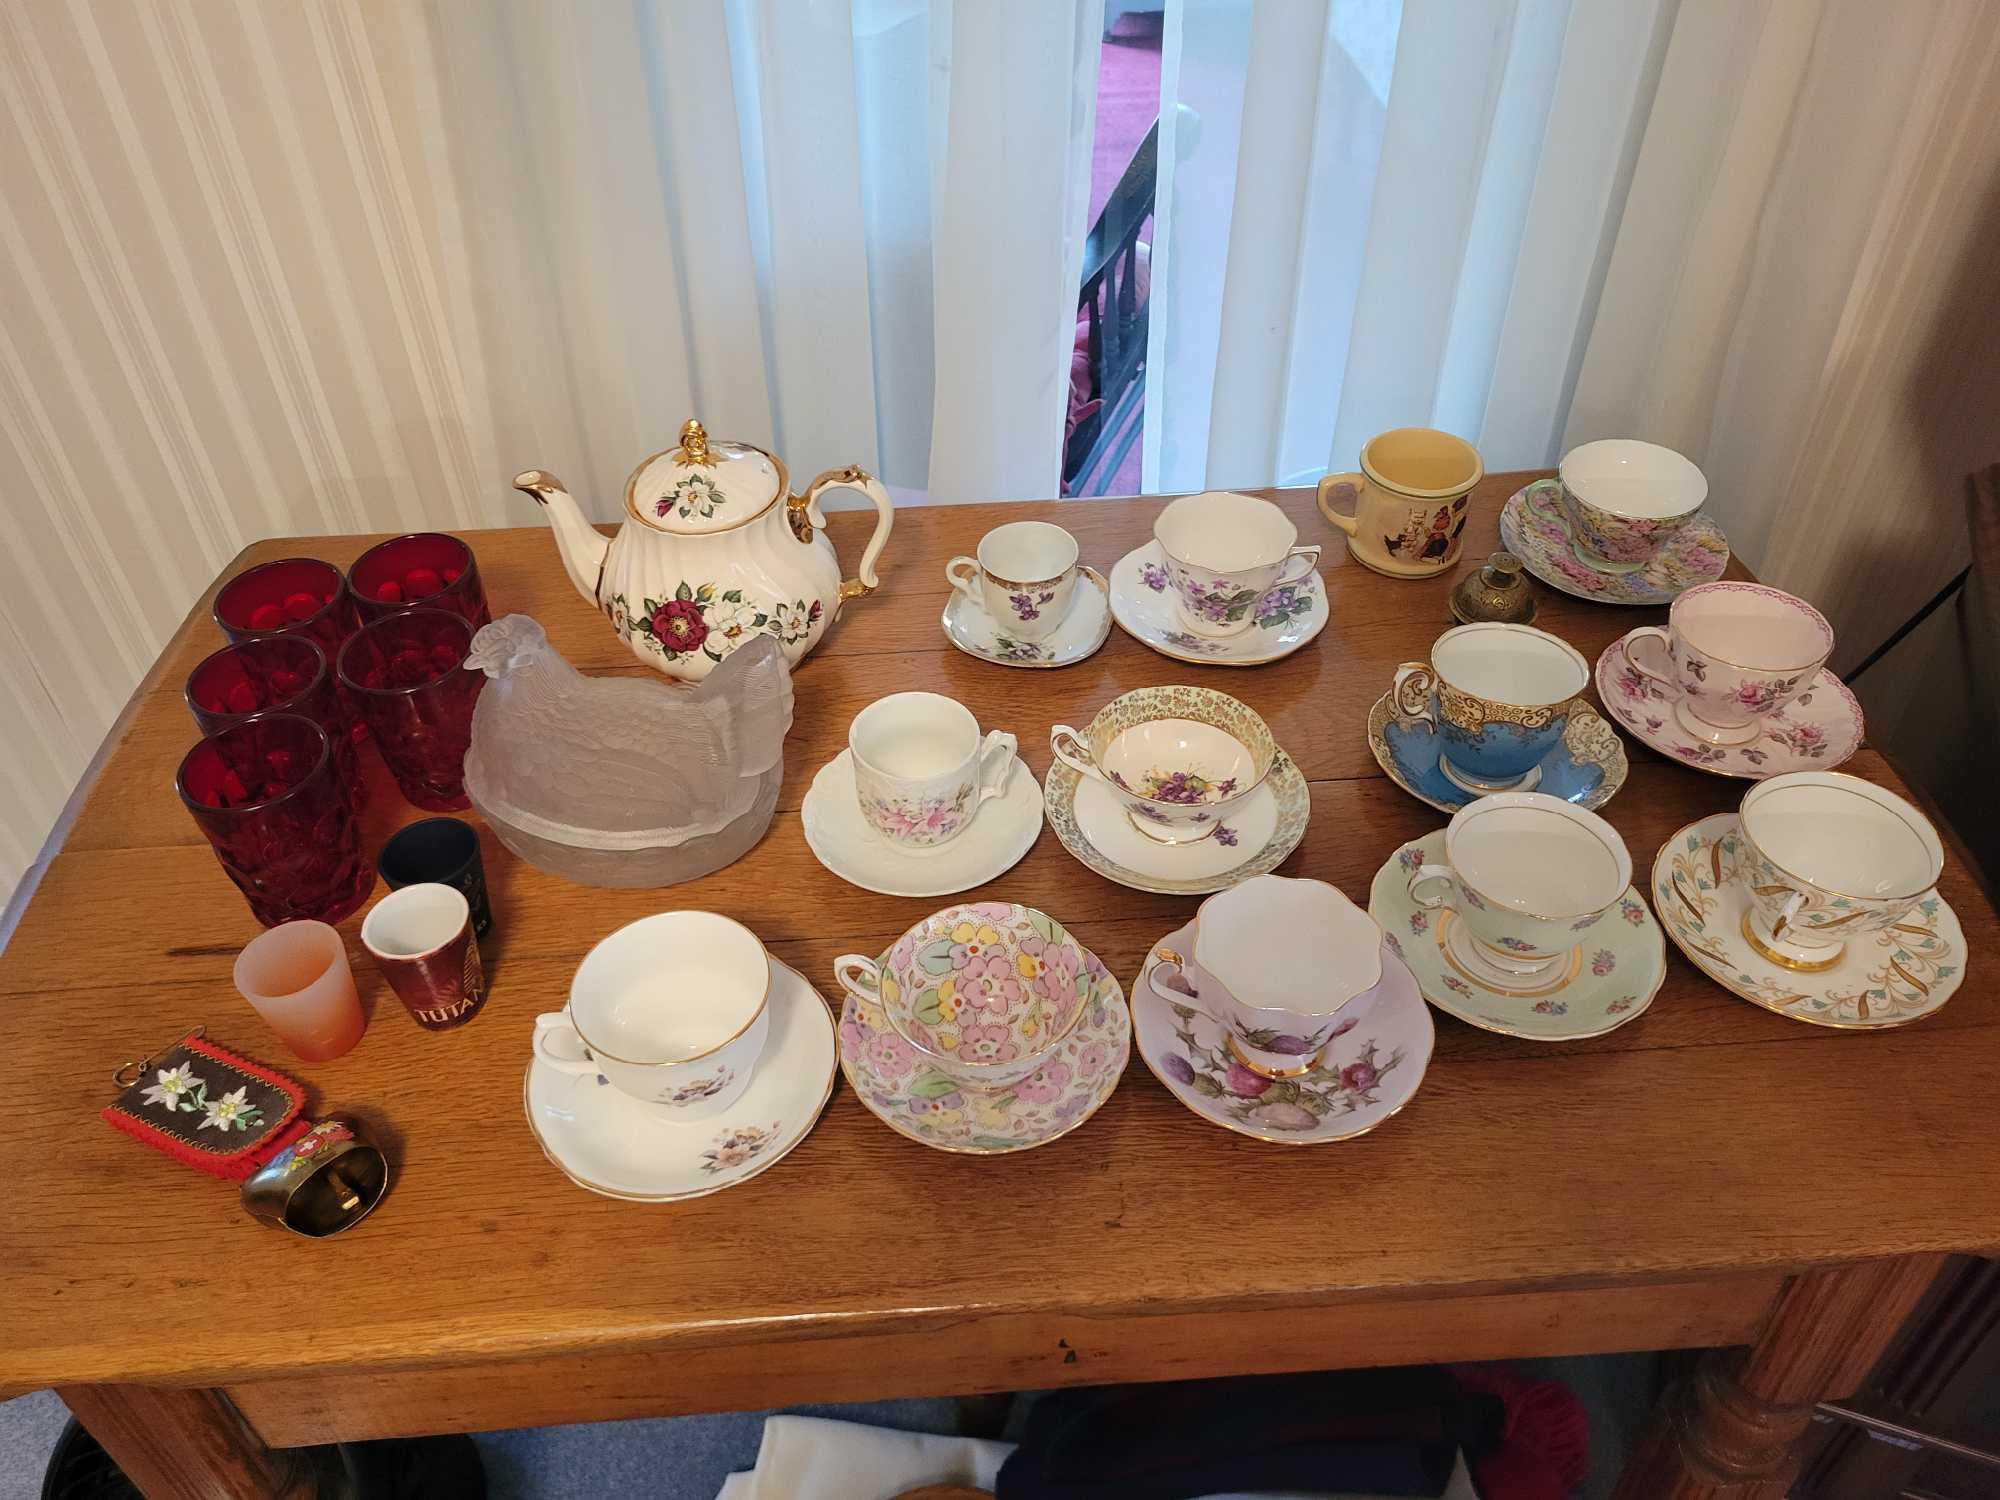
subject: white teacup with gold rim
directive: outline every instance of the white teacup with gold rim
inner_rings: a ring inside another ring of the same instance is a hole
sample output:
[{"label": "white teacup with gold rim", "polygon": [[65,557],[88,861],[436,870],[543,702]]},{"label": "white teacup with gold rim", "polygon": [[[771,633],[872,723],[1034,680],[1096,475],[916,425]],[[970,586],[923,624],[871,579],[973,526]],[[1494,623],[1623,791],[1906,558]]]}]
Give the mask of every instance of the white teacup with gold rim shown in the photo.
[{"label": "white teacup with gold rim", "polygon": [[1408,892],[1418,906],[1445,914],[1453,929],[1444,935],[1445,953],[1477,982],[1502,991],[1560,980],[1565,965],[1574,973],[1580,962],[1580,936],[1616,907],[1630,884],[1631,863],[1621,836],[1602,817],[1555,797],[1539,793],[1501,793],[1478,799],[1456,812],[1445,830],[1445,864],[1425,863],[1408,877]]},{"label": "white teacup with gold rim", "polygon": [[1212,490],[1171,501],[1156,521],[1154,531],[1182,619],[1190,630],[1205,637],[1226,638],[1247,632],[1256,621],[1259,602],[1275,589],[1301,583],[1315,571],[1322,549],[1318,544],[1296,545],[1297,528],[1279,506],[1258,497]]},{"label": "white teacup with gold rim", "polygon": [[565,1074],[598,1074],[627,1095],[691,1121],[726,1111],[747,1088],[768,1032],[771,960],[755,934],[731,919],[703,911],[673,911],[643,918],[613,932],[590,950],[573,978],[567,1008],[536,1017],[533,1046],[538,1060]]},{"label": "white teacup with gold rim", "polygon": [[1111,788],[1135,828],[1155,842],[1172,845],[1193,843],[1212,837],[1228,812],[1263,783],[1280,753],[1266,723],[1245,704],[1220,692],[1187,685],[1137,689],[1107,703],[1082,732],[1064,723],[1051,727],[1051,751],[1064,765]]},{"label": "white teacup with gold rim", "polygon": [[1744,857],[1740,869],[1752,903],[1743,920],[1743,936],[1761,956],[1784,967],[1809,972],[1833,967],[1842,959],[1848,939],[1892,929],[1936,883],[1943,866],[1943,843],[1931,822],[1906,800],[1856,776],[1835,772],[1799,772],[1771,777],[1752,786],[1741,802],[1739,824]]},{"label": "white teacup with gold rim", "polygon": [[955,556],[945,566],[945,574],[952,587],[985,612],[1003,634],[1021,641],[1041,641],[1056,631],[1068,613],[1077,582],[1079,550],[1074,537],[1062,527],[1040,521],[1020,521],[994,528],[981,539],[975,556]]}]

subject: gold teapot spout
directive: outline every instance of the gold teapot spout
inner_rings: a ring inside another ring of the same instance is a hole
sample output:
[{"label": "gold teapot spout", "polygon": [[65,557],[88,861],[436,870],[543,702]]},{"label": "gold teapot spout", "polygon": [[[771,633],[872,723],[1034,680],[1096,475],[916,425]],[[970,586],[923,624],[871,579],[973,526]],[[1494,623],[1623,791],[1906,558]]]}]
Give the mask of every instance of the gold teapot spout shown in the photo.
[{"label": "gold teapot spout", "polygon": [[611,542],[592,527],[577,503],[555,475],[533,468],[515,475],[513,486],[536,500],[548,513],[563,564],[575,588],[594,606],[601,606],[599,592]]}]

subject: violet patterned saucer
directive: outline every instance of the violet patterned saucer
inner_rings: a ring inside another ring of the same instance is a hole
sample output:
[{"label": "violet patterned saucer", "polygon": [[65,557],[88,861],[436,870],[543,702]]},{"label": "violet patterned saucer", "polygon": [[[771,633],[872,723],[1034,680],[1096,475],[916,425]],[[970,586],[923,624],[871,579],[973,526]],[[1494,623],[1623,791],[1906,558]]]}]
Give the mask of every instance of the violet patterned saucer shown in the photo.
[{"label": "violet patterned saucer", "polygon": [[1851,939],[1837,963],[1827,969],[1804,974],[1775,964],[1755,952],[1743,931],[1750,898],[1739,877],[1738,815],[1727,811],[1690,823],[1667,840],[1657,855],[1651,876],[1653,900],[1677,946],[1695,966],[1725,989],[1770,1011],[1813,1024],[1843,1029],[1881,1029],[1908,1024],[1940,1009],[1960,987],[1967,964],[1967,942],[1955,913],[1935,890],[1922,897],[1902,922],[1882,932]]},{"label": "violet patterned saucer", "polygon": [[1573,596],[1597,602],[1627,605],[1656,605],[1668,603],[1689,587],[1718,579],[1727,567],[1731,551],[1721,530],[1705,516],[1697,515],[1643,568],[1625,573],[1606,573],[1590,567],[1576,555],[1568,521],[1555,501],[1556,481],[1542,479],[1514,493],[1503,506],[1500,527],[1502,545],[1542,582]]},{"label": "violet patterned saucer", "polygon": [[1183,662],[1238,666],[1259,665],[1279,660],[1306,645],[1324,629],[1330,616],[1323,584],[1315,571],[1298,584],[1274,589],[1260,601],[1255,622],[1246,632],[1218,639],[1189,631],[1179,616],[1158,542],[1150,541],[1119,559],[1110,577],[1110,610],[1119,627],[1154,651]]},{"label": "violet patterned saucer", "polygon": [[955,588],[944,608],[941,625],[950,644],[969,655],[1004,666],[1046,669],[1067,666],[1087,659],[1102,646],[1110,631],[1109,584],[1094,568],[1080,566],[1068,613],[1052,635],[1036,643],[1007,636],[989,614]]},{"label": "violet patterned saucer", "polygon": [[1445,863],[1445,830],[1439,830],[1400,848],[1378,871],[1371,886],[1370,914],[1386,932],[1385,941],[1405,960],[1429,1003],[1476,1027],[1506,1035],[1542,1041],[1576,1040],[1601,1035],[1634,1020],[1647,1009],[1665,979],[1665,943],[1659,926],[1637,890],[1629,887],[1616,906],[1585,930],[1572,961],[1551,977],[1517,990],[1502,990],[1482,981],[1475,960],[1460,955],[1463,929],[1451,912],[1421,909],[1409,896],[1408,880],[1423,863]]},{"label": "violet patterned saucer", "polygon": [[1226,1029],[1192,1002],[1160,994],[1150,981],[1161,948],[1191,953],[1194,928],[1192,922],[1163,938],[1150,952],[1133,985],[1131,1007],[1141,1060],[1175,1098],[1202,1118],[1231,1131],[1274,1143],[1308,1145],[1349,1139],[1368,1132],[1402,1109],[1416,1094],[1432,1052],[1435,1029],[1412,975],[1386,946],[1381,956],[1382,979],[1374,989],[1350,1002],[1318,1063],[1295,1078],[1271,1078],[1244,1065],[1232,1051]]},{"label": "violet patterned saucer", "polygon": [[1608,715],[1634,737],[1664,755],[1712,774],[1757,780],[1800,770],[1830,770],[1850,758],[1863,742],[1864,714],[1853,693],[1830,670],[1822,669],[1807,690],[1782,710],[1767,717],[1760,737],[1745,744],[1716,746],[1697,739],[1681,728],[1673,709],[1678,695],[1673,687],[1643,676],[1626,663],[1622,648],[1629,636],[1613,642],[1598,659],[1594,674],[1599,696]]},{"label": "violet patterned saucer", "polygon": [[1094,977],[1087,1010],[1069,1036],[1027,1080],[989,1094],[965,1088],[927,1064],[887,1023],[879,1008],[847,994],[838,1029],[840,1066],[861,1104],[897,1133],[938,1150],[967,1154],[1004,1154],[1048,1144],[1082,1125],[1109,1099],[1130,1056],[1131,1019],[1118,984],[1094,955],[1084,948],[1085,967]]},{"label": "violet patterned saucer", "polygon": [[529,1129],[552,1164],[575,1184],[603,1196],[633,1201],[662,1202],[703,1196],[744,1182],[773,1166],[807,1136],[832,1092],[837,1051],[831,1014],[817,991],[795,969],[772,959],[771,1027],[744,1094],[721,1115],[685,1122],[622,1093],[600,1075],[563,1073],[532,1059],[524,1079],[524,1105]]}]

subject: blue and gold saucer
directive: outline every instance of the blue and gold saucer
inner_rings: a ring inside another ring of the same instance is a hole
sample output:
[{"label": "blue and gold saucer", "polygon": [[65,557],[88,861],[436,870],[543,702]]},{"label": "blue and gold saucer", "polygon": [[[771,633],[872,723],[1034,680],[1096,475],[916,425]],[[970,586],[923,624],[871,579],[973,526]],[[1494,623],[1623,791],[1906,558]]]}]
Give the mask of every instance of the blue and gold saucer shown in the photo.
[{"label": "blue and gold saucer", "polygon": [[[1593,811],[1609,801],[1625,781],[1629,764],[1619,736],[1585,699],[1573,699],[1563,738],[1522,783],[1508,790],[1543,792]],[[1483,794],[1452,779],[1440,764],[1438,737],[1427,721],[1401,719],[1394,710],[1391,694],[1386,694],[1371,707],[1366,725],[1370,747],[1388,777],[1404,790],[1436,809],[1451,814]]]}]

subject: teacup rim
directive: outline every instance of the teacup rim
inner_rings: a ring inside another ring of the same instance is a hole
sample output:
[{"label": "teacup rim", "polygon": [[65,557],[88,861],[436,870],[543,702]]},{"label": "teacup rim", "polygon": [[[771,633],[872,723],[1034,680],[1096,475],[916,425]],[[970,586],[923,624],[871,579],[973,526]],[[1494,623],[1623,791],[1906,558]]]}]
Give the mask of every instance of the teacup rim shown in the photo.
[{"label": "teacup rim", "polygon": [[[1232,577],[1269,567],[1282,566],[1298,543],[1298,524],[1275,502],[1265,497],[1242,491],[1223,489],[1194,492],[1173,497],[1155,518],[1153,525],[1153,541],[1167,558],[1189,568],[1195,568],[1224,577]],[[1292,529],[1292,538],[1276,558],[1231,569],[1225,569],[1191,559],[1174,551],[1160,532],[1160,526],[1170,512],[1183,503],[1219,496],[1248,500],[1269,507]]]},{"label": "teacup rim", "polygon": [[[847,739],[847,750],[856,765],[887,782],[908,786],[926,785],[963,776],[969,766],[977,761],[985,744],[985,737],[976,714],[956,696],[919,688],[901,690],[881,695],[862,707],[850,721]],[[895,698],[936,698],[956,708],[970,725],[972,736],[969,750],[961,760],[950,768],[923,776],[898,775],[879,766],[865,755],[857,741],[857,732],[863,718]]]},{"label": "teacup rim", "polygon": [[[1476,621],[1450,626],[1435,639],[1426,656],[1426,663],[1438,681],[1465,695],[1499,707],[1524,709],[1557,708],[1582,698],[1591,684],[1591,663],[1575,646],[1552,632],[1519,622],[1501,621]],[[1497,632],[1540,637],[1555,643],[1565,651],[1582,672],[1582,681],[1573,691],[1537,703],[1518,703],[1472,690],[1448,679],[1436,658],[1438,647],[1449,637],[1462,634],[1490,633]]]},{"label": "teacup rim", "polygon": [[1302,1010],[1291,1007],[1261,1006],[1248,1003],[1230,991],[1231,998],[1245,1009],[1256,1012],[1308,1016],[1322,1020],[1338,1015],[1349,1006],[1379,987],[1386,971],[1380,959],[1388,932],[1367,908],[1356,902],[1332,882],[1312,877],[1277,876],[1273,871],[1234,886],[1211,893],[1200,902],[1187,925],[1194,929],[1194,939],[1188,944],[1189,956],[1222,983],[1222,976],[1214,967],[1202,961],[1199,951],[1202,915],[1212,903],[1234,894],[1246,885],[1265,879],[1282,879],[1323,886],[1333,891],[1365,918],[1376,933],[1377,941],[1373,949],[1376,961],[1376,972],[1372,980],[1349,995],[1328,1011]]},{"label": "teacup rim", "polygon": [[[1557,482],[1577,502],[1620,521],[1648,521],[1658,524],[1687,522],[1704,508],[1710,495],[1710,487],[1706,475],[1697,464],[1676,449],[1642,439],[1626,437],[1604,437],[1590,440],[1568,449],[1558,461]],[[1641,448],[1668,455],[1700,481],[1700,494],[1690,507],[1658,516],[1643,516],[1619,510],[1587,497],[1580,486],[1588,481],[1572,477],[1569,468],[1571,459],[1588,449],[1604,447],[1611,445]]]},{"label": "teacup rim", "polygon": [[[1630,852],[1614,825],[1595,812],[1542,792],[1502,792],[1475,799],[1459,809],[1444,828],[1446,862],[1456,880],[1509,914],[1539,921],[1566,921],[1607,911],[1634,888]],[[1495,804],[1506,806],[1544,806],[1565,816],[1573,816],[1587,827],[1600,824],[1599,840],[1605,842],[1602,832],[1608,832],[1612,841],[1605,844],[1623,866],[1624,882],[1606,903],[1582,910],[1556,913],[1530,912],[1514,906],[1471,881],[1451,858],[1451,843],[1454,832],[1477,811],[1492,811]]]},{"label": "teacup rim", "polygon": [[[1125,698],[1141,693],[1159,691],[1162,686],[1182,686],[1186,690],[1228,699],[1247,712],[1262,726],[1270,747],[1267,759],[1248,783],[1229,796],[1210,803],[1188,804],[1153,798],[1116,783],[1111,783],[1120,795],[1163,808],[1185,809],[1191,806],[1218,808],[1230,805],[1253,792],[1267,780],[1278,764],[1283,752],[1268,724],[1253,707],[1218,690],[1191,685],[1166,684],[1130,689],[1106,702],[1079,731],[1079,737],[1090,751],[1092,761],[1101,767],[1102,752],[1094,744],[1097,721]],[[1207,724],[1243,747],[1250,755],[1254,767],[1258,757],[1258,749],[1217,725]],[[1147,724],[1175,718],[1189,718],[1183,714],[1162,714],[1139,722]],[[1135,723],[1120,734],[1141,726]]]},{"label": "teacup rim", "polygon": [[[1812,661],[1794,664],[1755,664],[1739,662],[1701,645],[1694,646],[1705,657],[1742,671],[1763,673],[1798,672],[1823,668],[1832,651],[1835,633],[1822,612],[1804,598],[1767,584],[1737,579],[1718,579],[1690,587],[1677,596],[1669,607],[1669,631],[1677,627],[1676,617],[1684,601],[1724,592],[1741,591],[1787,600],[1803,609],[1820,627],[1825,639],[1825,649]],[[1681,629],[1682,639],[1689,639],[1686,629]]]},{"label": "teacup rim", "polygon": [[[776,961],[757,935],[743,923],[718,913],[689,908],[652,913],[629,922],[600,938],[579,962],[572,976],[563,1009],[571,1027],[591,1053],[628,1066],[647,1067],[676,1066],[705,1059],[734,1043],[747,1033],[769,1006],[772,983],[772,964]],[[765,983],[751,1015],[735,1033],[710,1047],[685,1057],[641,1059],[623,1057],[600,1047],[589,1038],[577,1021],[574,1004],[576,981],[592,957],[604,946],[632,929],[660,918],[687,914],[706,916],[739,928],[757,945],[765,964]]]},{"label": "teacup rim", "polygon": [[[1884,787],[1851,773],[1831,770],[1783,773],[1754,783],[1746,792],[1735,814],[1738,831],[1762,859],[1790,878],[1821,892],[1850,900],[1883,903],[1914,901],[1935,888],[1944,871],[1945,855],[1944,840],[1934,824],[1915,804]],[[1894,800],[1918,819],[1918,825],[1910,825],[1907,816],[1901,820],[1935,851],[1935,867],[1929,879],[1914,891],[1871,895],[1844,891],[1792,870],[1771,856],[1750,832],[1745,810],[1750,802],[1777,786],[1811,784],[1794,779],[1807,777],[1862,786]]]},{"label": "teacup rim", "polygon": [[[983,535],[974,550],[973,561],[985,579],[1001,586],[1012,588],[1030,588],[1059,582],[1081,568],[1081,548],[1074,535],[1056,523],[1032,519],[1018,521],[1006,522],[991,529]],[[1030,525],[1047,527],[1062,534],[1070,543],[1071,561],[1055,573],[1042,578],[1022,580],[1008,578],[994,571],[985,564],[982,554],[987,541],[996,533],[1009,527]]]}]

